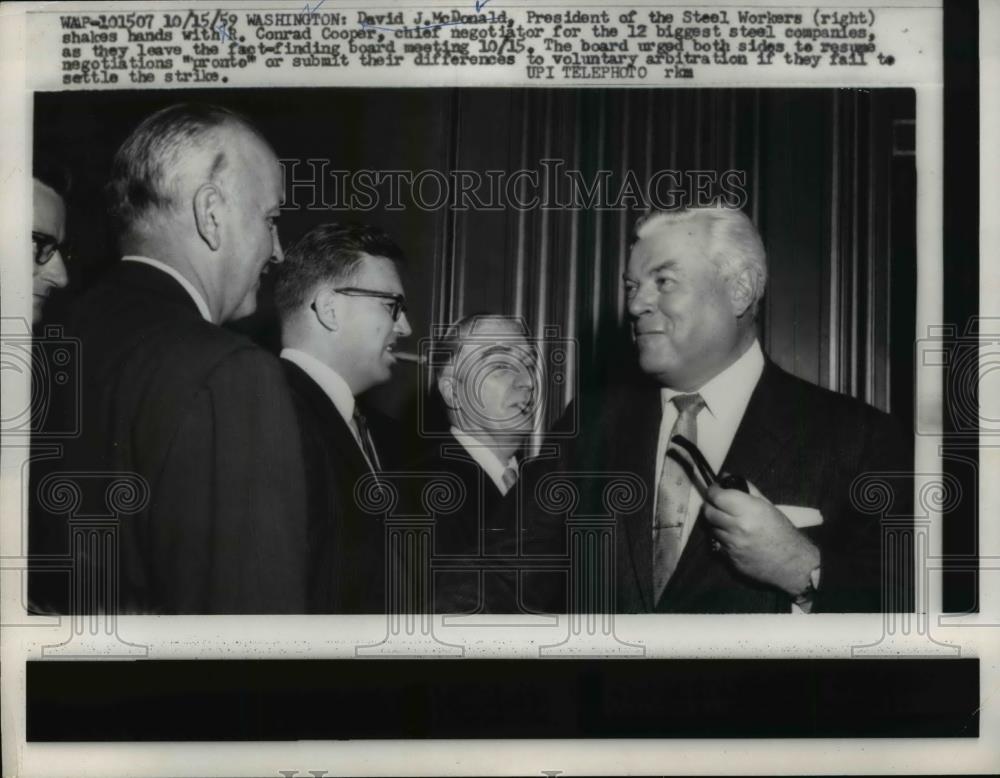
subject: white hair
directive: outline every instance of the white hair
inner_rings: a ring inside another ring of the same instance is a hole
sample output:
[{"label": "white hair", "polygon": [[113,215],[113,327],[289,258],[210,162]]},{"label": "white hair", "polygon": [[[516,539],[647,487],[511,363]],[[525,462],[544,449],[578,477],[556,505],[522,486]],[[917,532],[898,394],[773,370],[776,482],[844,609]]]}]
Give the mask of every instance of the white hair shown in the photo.
[{"label": "white hair", "polygon": [[633,242],[638,241],[656,229],[659,225],[683,223],[697,219],[704,222],[709,241],[708,251],[709,257],[717,266],[722,277],[726,279],[732,278],[745,270],[749,271],[753,287],[752,308],[754,315],[766,288],[767,274],[766,254],[760,235],[751,221],[741,210],[718,206],[682,208],[675,211],[652,211],[645,214],[637,221],[633,234]]}]

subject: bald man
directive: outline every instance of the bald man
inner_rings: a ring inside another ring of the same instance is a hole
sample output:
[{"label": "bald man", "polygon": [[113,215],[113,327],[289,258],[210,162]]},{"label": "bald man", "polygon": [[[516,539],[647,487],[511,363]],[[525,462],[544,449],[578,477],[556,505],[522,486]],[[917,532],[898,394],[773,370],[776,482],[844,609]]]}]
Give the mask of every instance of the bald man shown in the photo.
[{"label": "bald man", "polygon": [[[460,480],[464,497],[459,508],[436,517],[433,554],[466,559],[461,568],[436,571],[433,581],[433,607],[437,612],[513,610],[513,600],[492,568],[499,556],[515,553],[515,511],[507,496],[518,482],[524,446],[532,432],[536,408],[541,399],[534,388],[535,351],[527,336],[527,326],[518,318],[491,314],[470,314],[449,327],[444,336],[433,344],[432,361],[435,372],[435,386],[449,423],[449,433],[435,444],[411,469],[426,474],[451,474]],[[420,511],[420,494],[413,496],[415,511]]]},{"label": "bald man", "polygon": [[[149,502],[119,519],[114,554],[89,553],[74,559],[77,573],[92,581],[118,581],[77,602],[77,609],[141,613],[297,613],[305,610],[305,505],[301,447],[293,408],[277,358],[219,325],[253,311],[261,275],[283,256],[276,228],[281,192],[281,171],[274,152],[256,129],[240,116],[211,105],[174,105],[145,119],[115,154],[109,187],[112,212],[117,221],[123,258],[71,312],[67,334],[80,339],[82,359],[82,435],[67,444],[62,470],[139,476],[148,488]],[[94,492],[95,508],[109,510],[107,494]],[[54,520],[44,514],[32,520]]]}]

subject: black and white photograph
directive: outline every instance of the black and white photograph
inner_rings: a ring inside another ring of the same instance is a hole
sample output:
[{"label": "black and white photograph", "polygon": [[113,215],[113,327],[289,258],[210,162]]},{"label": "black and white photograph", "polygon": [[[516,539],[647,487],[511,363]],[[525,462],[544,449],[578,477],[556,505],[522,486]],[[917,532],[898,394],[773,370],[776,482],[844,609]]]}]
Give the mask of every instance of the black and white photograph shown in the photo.
[{"label": "black and white photograph", "polygon": [[[898,475],[912,469],[915,301],[915,105],[911,90],[379,90],[310,89],[201,93],[38,94],[34,110],[36,325],[74,343],[80,362],[66,365],[78,393],[41,389],[28,526],[40,560],[28,599],[37,611],[149,614],[464,612],[760,613],[912,611],[912,482]],[[46,363],[35,372],[56,382],[63,373]],[[893,492],[880,514],[871,490]],[[42,361],[58,346],[38,339]],[[103,500],[108,522],[92,518]]]},{"label": "black and white photograph", "polygon": [[[893,738],[908,745],[899,770],[948,764],[935,738],[960,743],[959,773],[986,767],[988,646],[1000,623],[990,542],[986,375],[997,329],[979,251],[977,122],[956,121],[971,93],[956,29],[979,32],[966,16],[945,17],[943,70],[921,59],[926,31],[907,40],[900,7],[604,6],[443,5],[360,8],[322,1],[284,7],[122,9],[84,3],[19,16],[21,44],[49,40],[56,63],[3,73],[17,88],[18,149],[21,240],[3,255],[4,628],[15,633],[16,698],[5,680],[4,775],[96,774],[58,748],[94,748],[102,774],[421,774],[630,772],[813,771],[853,737],[878,744],[834,771],[871,771]],[[524,747],[509,764],[484,765],[480,742],[573,744],[543,757]],[[184,745],[301,742],[256,762],[223,746],[184,760]],[[653,750],[634,761],[605,744],[624,737]],[[350,749],[376,740],[389,744],[381,762]],[[795,738],[815,746],[783,762],[780,749]],[[721,744],[735,744],[746,764],[726,764]],[[787,78],[749,76],[775,60]],[[137,768],[120,746],[154,759]]]}]

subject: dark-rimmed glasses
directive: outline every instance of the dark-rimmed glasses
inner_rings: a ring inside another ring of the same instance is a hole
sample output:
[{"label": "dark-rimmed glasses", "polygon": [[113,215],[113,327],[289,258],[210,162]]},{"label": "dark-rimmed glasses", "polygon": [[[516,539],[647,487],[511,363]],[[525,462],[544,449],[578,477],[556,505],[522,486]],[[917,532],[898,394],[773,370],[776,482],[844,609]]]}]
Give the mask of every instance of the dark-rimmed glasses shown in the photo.
[{"label": "dark-rimmed glasses", "polygon": [[32,239],[34,251],[34,261],[36,265],[42,266],[48,263],[57,251],[62,255],[64,262],[70,261],[70,252],[68,244],[64,242],[60,242],[53,236],[44,233],[32,231]]},{"label": "dark-rimmed glasses", "polygon": [[334,292],[349,296],[370,297],[392,301],[389,311],[393,322],[398,321],[400,315],[406,312],[406,301],[404,296],[400,294],[396,294],[378,290],[354,287],[346,287],[342,288],[333,288]]}]

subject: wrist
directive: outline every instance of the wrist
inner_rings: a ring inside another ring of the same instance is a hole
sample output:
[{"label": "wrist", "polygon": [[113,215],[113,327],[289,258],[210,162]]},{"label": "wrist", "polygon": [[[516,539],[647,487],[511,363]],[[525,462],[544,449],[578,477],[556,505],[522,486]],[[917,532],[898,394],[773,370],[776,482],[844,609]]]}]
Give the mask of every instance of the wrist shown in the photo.
[{"label": "wrist", "polygon": [[793,603],[800,606],[811,603],[820,585],[821,567],[818,565],[810,571],[806,584],[793,599]]},{"label": "wrist", "polygon": [[808,601],[814,596],[819,585],[819,572],[821,565],[821,559],[819,549],[811,542],[806,539],[806,546],[794,566],[795,571],[788,581],[785,592],[792,598],[793,602]]}]

